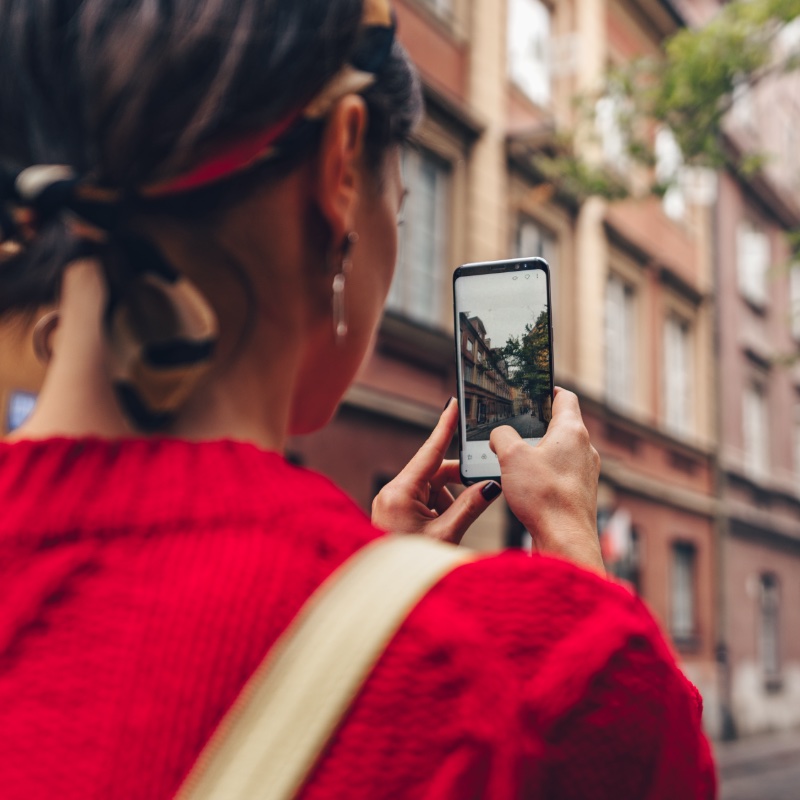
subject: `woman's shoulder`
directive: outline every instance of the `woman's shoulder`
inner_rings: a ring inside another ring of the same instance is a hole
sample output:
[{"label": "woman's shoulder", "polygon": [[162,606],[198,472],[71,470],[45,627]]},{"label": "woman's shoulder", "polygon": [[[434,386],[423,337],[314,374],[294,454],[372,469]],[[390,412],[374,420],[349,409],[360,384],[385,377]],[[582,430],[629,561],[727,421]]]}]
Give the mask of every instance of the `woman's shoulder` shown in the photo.
[{"label": "woman's shoulder", "polygon": [[476,558],[454,569],[430,592],[430,599],[448,604],[462,616],[467,616],[488,630],[495,639],[499,636],[511,646],[516,642],[537,643],[542,647],[555,643],[563,634],[575,630],[588,621],[603,617],[605,629],[614,625],[633,624],[635,620],[651,619],[641,603],[627,588],[561,559],[539,554],[532,555],[519,551],[507,551]]},{"label": "woman's shoulder", "polygon": [[12,532],[21,525],[29,532],[55,533],[68,522],[71,529],[93,534],[98,530],[133,530],[145,526],[151,533],[161,528],[219,525],[238,526],[302,514],[307,516],[358,517],[358,508],[326,478],[289,463],[282,455],[236,441],[191,442],[179,439],[135,439],[110,441],[97,438],[56,438],[0,443],[0,500],[6,512],[0,520],[0,532]]},{"label": "woman's shoulder", "polygon": [[422,600],[409,622],[450,632],[457,631],[470,640],[470,648],[480,650],[482,659],[517,686],[519,695],[535,705],[545,700],[552,706],[554,696],[561,697],[564,712],[572,701],[563,693],[567,674],[573,687],[586,687],[614,666],[632,659],[655,671],[665,670],[675,676],[676,684],[699,713],[702,705],[697,691],[681,674],[672,651],[650,610],[630,589],[558,558],[512,551],[475,560],[453,570]]},{"label": "woman's shoulder", "polygon": [[[560,784],[553,797],[605,797],[603,783],[629,787],[613,796],[647,797],[650,780],[676,786],[673,797],[713,797],[713,763],[701,728],[702,701],[695,687],[684,677],[653,615],[629,589],[559,559],[516,552],[492,556],[459,567],[446,576],[415,609],[394,646],[413,651],[427,641],[434,656],[427,657],[442,667],[455,686],[459,679],[473,684],[472,698],[465,707],[483,710],[468,717],[497,718],[501,727],[517,731],[530,785],[553,786],[552,781],[574,780],[572,788]],[[670,775],[669,762],[673,757],[682,761],[685,767]],[[564,775],[563,763],[574,763],[579,776]],[[640,761],[642,769],[630,769],[630,759]]]}]

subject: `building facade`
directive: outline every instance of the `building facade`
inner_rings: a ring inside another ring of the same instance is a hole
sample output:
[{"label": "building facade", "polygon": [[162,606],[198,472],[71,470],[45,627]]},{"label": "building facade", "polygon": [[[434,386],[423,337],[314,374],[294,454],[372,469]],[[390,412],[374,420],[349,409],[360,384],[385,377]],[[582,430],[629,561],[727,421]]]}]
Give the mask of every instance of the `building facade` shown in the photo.
[{"label": "building facade", "polygon": [[[661,40],[678,29],[683,21],[661,0],[397,0],[400,33],[422,73],[430,112],[406,161],[404,174],[411,189],[399,265],[375,356],[365,369],[342,414],[368,413],[388,430],[398,423],[391,409],[402,410],[404,425],[397,435],[407,437],[413,428],[421,443],[447,395],[454,392],[451,272],[457,264],[512,256],[542,256],[551,264],[556,382],[579,393],[587,425],[603,460],[599,525],[615,543],[606,549],[614,568],[636,586],[670,634],[687,672],[707,698],[709,730],[719,730],[711,209],[676,190],[662,202],[660,199],[612,204],[594,198],[584,202],[556,193],[536,168],[536,153],[556,146],[558,133],[577,124],[574,97],[597,91],[606,68],[638,55],[657,55]],[[401,465],[413,437],[394,440],[391,455],[375,440],[358,443],[360,466],[338,463],[335,477],[359,485],[361,502]],[[587,157],[604,160],[623,175],[628,172],[611,98],[601,98],[603,127],[586,144]],[[497,550],[521,538],[500,502],[470,531],[469,544]],[[317,438],[295,444],[309,466],[319,466]],[[476,395],[468,413],[490,414]]]},{"label": "building facade", "polygon": [[459,337],[462,368],[464,380],[464,413],[468,429],[499,422],[513,416],[515,407],[519,402],[514,387],[509,383],[508,369],[502,354],[492,347],[482,320],[478,316],[469,317],[462,312],[459,316]]},{"label": "building facade", "polygon": [[[722,563],[723,642],[728,674],[726,683],[729,733],[743,735],[800,726],[800,412],[800,263],[792,260],[787,234],[800,228],[800,91],[799,75],[795,74],[767,81],[736,99],[728,126],[729,145],[735,153],[760,153],[769,156],[765,168],[751,179],[723,173],[716,207],[719,341],[721,384],[720,472],[722,519],[720,556]],[[797,47],[799,31],[797,22],[777,43],[777,51]]]}]

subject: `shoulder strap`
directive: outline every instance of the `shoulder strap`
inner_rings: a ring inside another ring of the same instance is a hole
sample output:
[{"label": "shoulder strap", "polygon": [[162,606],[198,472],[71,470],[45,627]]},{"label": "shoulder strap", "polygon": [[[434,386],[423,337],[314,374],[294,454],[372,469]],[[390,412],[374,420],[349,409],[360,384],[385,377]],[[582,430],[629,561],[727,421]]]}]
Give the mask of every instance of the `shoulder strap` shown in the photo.
[{"label": "shoulder strap", "polygon": [[295,796],[386,646],[419,600],[436,582],[457,565],[477,557],[465,550],[417,536],[384,536],[360,550],[319,587],[267,655],[212,736],[177,795],[180,800],[287,800]]}]

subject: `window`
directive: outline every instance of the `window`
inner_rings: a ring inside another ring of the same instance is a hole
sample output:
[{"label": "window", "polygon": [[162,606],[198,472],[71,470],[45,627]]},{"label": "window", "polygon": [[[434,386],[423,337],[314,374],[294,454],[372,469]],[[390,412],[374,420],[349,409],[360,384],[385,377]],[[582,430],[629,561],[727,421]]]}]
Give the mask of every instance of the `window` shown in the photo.
[{"label": "window", "polygon": [[595,111],[595,122],[602,149],[603,157],[607,164],[623,173],[629,165],[628,148],[628,141],[622,125],[624,114],[624,101],[617,95],[608,95],[597,100]]},{"label": "window", "polygon": [[388,308],[399,312],[414,320],[438,327],[442,322],[443,277],[445,273],[445,250],[448,234],[448,198],[449,170],[445,163],[426,151],[408,150],[403,155],[403,168],[409,192],[404,224],[401,229],[398,265],[387,302]]},{"label": "window", "polygon": [[794,263],[790,270],[790,295],[791,331],[793,338],[800,343],[800,263]]},{"label": "window", "polygon": [[745,389],[743,400],[743,437],[746,467],[750,473],[756,477],[763,477],[767,473],[769,466],[769,453],[767,407],[764,387],[758,383],[753,383]]},{"label": "window", "polygon": [[8,404],[6,423],[6,428],[9,433],[17,429],[26,421],[33,411],[36,403],[36,395],[28,392],[16,391],[11,393]]},{"label": "window", "polygon": [[530,257],[540,257],[547,261],[550,267],[551,289],[551,300],[554,306],[557,307],[558,265],[558,241],[556,236],[533,220],[527,217],[521,217],[518,223],[516,235],[515,254],[517,258]]},{"label": "window", "polygon": [[656,179],[659,184],[667,187],[662,200],[662,207],[667,216],[677,221],[684,220],[686,213],[686,201],[683,189],[679,182],[682,174],[683,164],[683,155],[672,131],[666,127],[661,127],[656,134],[655,145],[655,153],[656,163],[655,167]]},{"label": "window", "polygon": [[466,346],[467,350],[467,352],[472,353],[474,349],[473,339],[467,338]]},{"label": "window", "polygon": [[641,540],[639,532],[633,524],[630,512],[621,506],[612,511],[608,509],[598,509],[597,520],[602,558],[608,571],[615,576],[631,583],[637,594],[641,593]]},{"label": "window", "polygon": [[771,573],[761,575],[759,598],[760,602],[759,653],[764,678],[769,683],[780,678],[779,596],[779,586],[777,576]]},{"label": "window", "polygon": [[546,260],[550,266],[552,271],[556,268],[557,256],[557,240],[555,236],[530,218],[522,217],[518,223],[516,242],[516,257],[540,257]]},{"label": "window", "polygon": [[550,9],[540,0],[510,0],[508,7],[508,70],[511,79],[529,98],[540,105],[549,104],[551,97],[551,72],[550,61],[551,15]]},{"label": "window", "polygon": [[631,526],[630,531],[630,538],[628,551],[624,558],[612,566],[610,570],[612,574],[623,580],[627,581],[635,591],[637,595],[641,595],[642,591],[641,572],[641,557],[642,549],[641,536],[635,526]]},{"label": "window", "polygon": [[635,349],[636,334],[635,315],[636,308],[634,291],[631,286],[616,276],[610,275],[606,291],[605,338],[606,392],[608,401],[624,408],[632,408],[634,399]]},{"label": "window", "polygon": [[742,220],[739,224],[737,231],[737,270],[739,287],[741,292],[746,299],[755,304],[761,306],[765,305],[768,299],[767,275],[770,263],[770,250],[768,237],[756,224],[749,220]]},{"label": "window", "polygon": [[664,328],[664,376],[663,385],[664,421],[667,427],[676,434],[683,435],[689,434],[693,428],[692,385],[692,337],[688,322],[674,315],[670,315],[666,320]]},{"label": "window", "polygon": [[671,606],[670,627],[673,638],[677,642],[688,642],[696,635],[696,603],[695,588],[696,550],[693,544],[682,542],[676,542],[672,546],[671,595]]}]

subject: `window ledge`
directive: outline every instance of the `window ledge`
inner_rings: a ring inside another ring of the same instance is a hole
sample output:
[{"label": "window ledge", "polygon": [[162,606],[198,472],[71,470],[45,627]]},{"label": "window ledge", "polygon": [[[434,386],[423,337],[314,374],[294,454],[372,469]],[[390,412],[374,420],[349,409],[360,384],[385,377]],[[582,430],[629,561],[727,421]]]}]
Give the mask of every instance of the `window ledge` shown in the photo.
[{"label": "window ledge", "polygon": [[422,87],[425,98],[430,110],[431,106],[461,130],[469,142],[475,142],[486,130],[486,123],[482,120],[469,108],[459,100],[452,97],[432,84],[429,80],[423,78]]},{"label": "window ledge", "polygon": [[388,310],[384,314],[380,327],[377,346],[380,351],[396,355],[425,367],[446,373],[455,368],[455,344],[451,333],[442,329],[438,329],[413,320],[396,311]]},{"label": "window ledge", "polygon": [[760,316],[766,316],[769,310],[769,299],[758,299],[740,290],[740,297],[752,311]]}]

